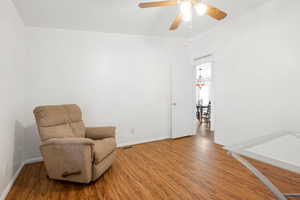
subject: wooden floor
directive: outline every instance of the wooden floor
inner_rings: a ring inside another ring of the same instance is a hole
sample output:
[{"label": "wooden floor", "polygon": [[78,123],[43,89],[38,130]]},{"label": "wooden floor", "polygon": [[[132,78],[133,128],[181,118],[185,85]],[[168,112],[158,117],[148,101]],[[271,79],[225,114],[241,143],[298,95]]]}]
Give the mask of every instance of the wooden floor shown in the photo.
[{"label": "wooden floor", "polygon": [[[76,184],[50,180],[46,176],[46,172],[43,163],[30,164],[25,166],[22,170],[6,200],[67,200],[92,200],[96,199],[101,200],[157,200],[161,199],[168,200],[194,200],[199,199],[204,200],[208,199],[217,200],[265,200],[274,199],[272,195],[248,170],[243,167],[236,161],[226,154],[222,147],[213,143],[211,135],[207,132],[203,132],[197,136],[190,137],[174,140],[167,140],[145,144],[137,145],[129,149],[118,149],[117,158],[110,170],[96,182],[88,185]],[[300,192],[300,176],[292,173],[251,160],[250,161],[259,169],[284,192]]]}]

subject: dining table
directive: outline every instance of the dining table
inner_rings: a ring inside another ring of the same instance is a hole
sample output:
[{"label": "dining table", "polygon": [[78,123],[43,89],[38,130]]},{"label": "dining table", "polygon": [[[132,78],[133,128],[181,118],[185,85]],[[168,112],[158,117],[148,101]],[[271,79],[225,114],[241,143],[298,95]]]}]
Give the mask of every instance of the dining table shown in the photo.
[{"label": "dining table", "polygon": [[196,113],[197,119],[201,122],[202,122],[202,118],[203,116],[204,110],[209,108],[209,105],[206,105],[196,104],[196,111],[197,109]]}]

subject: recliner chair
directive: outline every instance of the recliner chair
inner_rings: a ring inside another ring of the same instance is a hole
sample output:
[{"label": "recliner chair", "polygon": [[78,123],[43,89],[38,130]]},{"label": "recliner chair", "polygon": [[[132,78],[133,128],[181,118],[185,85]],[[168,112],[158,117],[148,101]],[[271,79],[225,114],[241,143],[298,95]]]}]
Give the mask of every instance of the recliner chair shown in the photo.
[{"label": "recliner chair", "polygon": [[48,176],[53,179],[75,182],[82,183],[88,183],[97,179],[112,165],[116,152],[115,127],[85,127],[85,126],[82,120],[82,114],[80,108],[76,105],[59,105],[57,106],[42,106],[34,108],[34,113],[38,128],[41,141],[40,149],[44,160]]}]

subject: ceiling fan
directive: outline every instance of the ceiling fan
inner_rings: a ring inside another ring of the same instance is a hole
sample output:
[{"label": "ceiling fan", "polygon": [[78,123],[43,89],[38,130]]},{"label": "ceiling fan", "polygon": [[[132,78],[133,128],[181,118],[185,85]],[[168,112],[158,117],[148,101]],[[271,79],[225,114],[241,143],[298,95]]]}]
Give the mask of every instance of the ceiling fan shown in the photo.
[{"label": "ceiling fan", "polygon": [[167,6],[179,6],[180,8],[180,12],[175,19],[169,29],[170,30],[175,30],[179,27],[183,20],[187,22],[191,20],[192,16],[192,8],[194,8],[195,9],[197,14],[201,16],[205,14],[217,20],[221,20],[225,18],[228,14],[224,12],[219,9],[205,3],[200,0],[167,0],[169,1],[148,2],[138,4],[140,8],[160,7]]}]

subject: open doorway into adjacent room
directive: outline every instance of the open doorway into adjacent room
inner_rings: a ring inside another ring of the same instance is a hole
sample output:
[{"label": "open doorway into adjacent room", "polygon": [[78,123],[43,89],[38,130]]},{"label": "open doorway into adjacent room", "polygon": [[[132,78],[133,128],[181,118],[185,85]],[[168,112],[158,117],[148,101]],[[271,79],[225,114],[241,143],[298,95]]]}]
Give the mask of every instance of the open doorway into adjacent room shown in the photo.
[{"label": "open doorway into adjacent room", "polygon": [[197,64],[196,65],[196,82],[195,86],[196,94],[196,101],[195,99],[196,105],[195,110],[197,122],[197,134],[201,136],[206,137],[213,139],[213,124],[214,126],[213,119],[213,107],[212,76],[212,63],[211,61],[207,61],[205,62],[201,62]]}]

